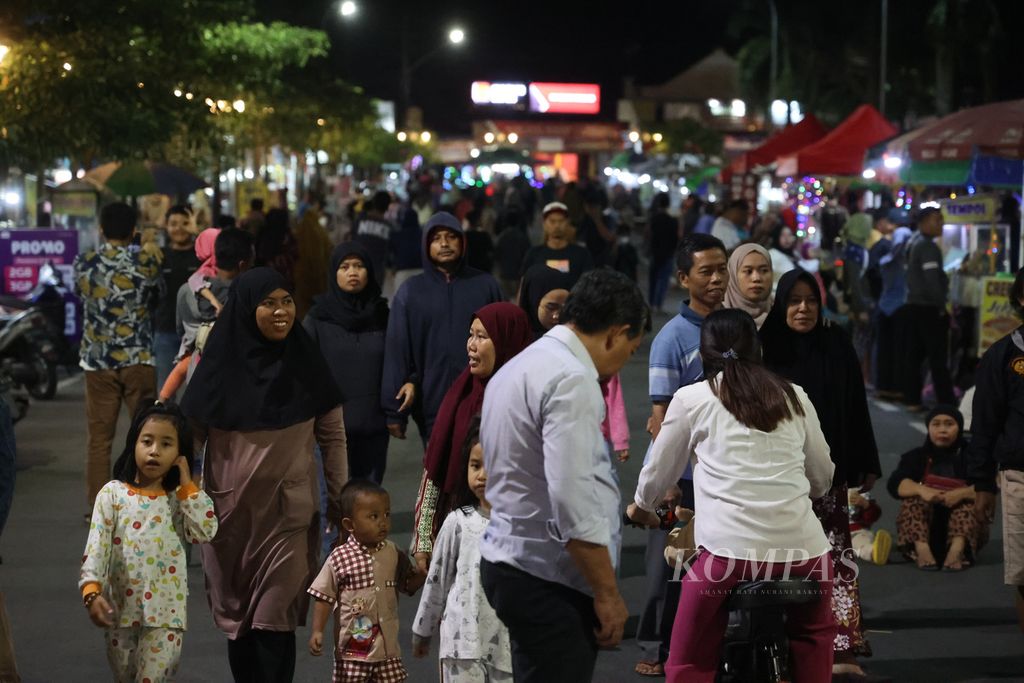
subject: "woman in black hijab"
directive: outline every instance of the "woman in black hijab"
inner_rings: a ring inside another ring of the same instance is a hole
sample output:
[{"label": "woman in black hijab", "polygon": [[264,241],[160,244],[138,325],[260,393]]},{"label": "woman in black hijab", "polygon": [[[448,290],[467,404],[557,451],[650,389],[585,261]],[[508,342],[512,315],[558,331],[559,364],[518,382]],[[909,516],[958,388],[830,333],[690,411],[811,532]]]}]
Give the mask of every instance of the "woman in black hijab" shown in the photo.
[{"label": "woman in black hijab", "polygon": [[832,488],[826,496],[814,502],[814,509],[831,542],[836,581],[833,597],[833,608],[839,628],[835,651],[836,673],[861,673],[855,655],[870,656],[870,647],[863,634],[858,585],[853,569],[840,560],[850,556],[851,541],[847,504],[849,486],[868,491],[881,474],[879,460],[858,358],[847,333],[823,320],[821,290],[812,275],[799,268],[784,274],[779,281],[774,304],[760,331],[765,366],[805,389],[817,413],[836,468]]},{"label": "woman in black hijab", "polygon": [[381,407],[380,391],[384,360],[384,343],[389,311],[387,300],[382,297],[373,258],[366,246],[359,242],[347,242],[335,247],[331,257],[328,292],[317,297],[302,325],[320,349],[336,384],[342,392],[350,478],[369,479],[380,485],[384,476],[389,439],[386,416]]},{"label": "woman in black hijab", "polygon": [[307,605],[305,590],[318,570],[319,513],[314,442],[320,445],[332,519],[340,519],[340,491],[348,477],[340,396],[321,353],[303,329],[295,325],[295,302],[281,275],[267,268],[256,268],[241,274],[207,341],[203,355],[181,404],[184,413],[193,421],[199,441],[205,441],[204,487],[214,501],[220,529],[214,540],[202,548],[208,595],[215,623],[229,637],[228,659],[235,681],[292,681],[295,662],[295,628],[304,621]]},{"label": "woman in black hijab", "polygon": [[521,281],[518,304],[526,313],[535,337],[540,337],[558,322],[558,317],[572,287],[576,279],[569,274],[542,264],[538,264],[528,268]]}]

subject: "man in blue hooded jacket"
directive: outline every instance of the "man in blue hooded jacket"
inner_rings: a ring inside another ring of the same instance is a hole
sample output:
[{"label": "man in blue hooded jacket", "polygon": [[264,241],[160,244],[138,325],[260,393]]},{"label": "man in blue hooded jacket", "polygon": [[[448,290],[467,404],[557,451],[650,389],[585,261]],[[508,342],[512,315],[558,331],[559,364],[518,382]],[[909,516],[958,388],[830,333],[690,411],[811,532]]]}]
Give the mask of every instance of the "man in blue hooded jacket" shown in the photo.
[{"label": "man in blue hooded jacket", "polygon": [[460,222],[448,212],[437,212],[429,219],[424,228],[423,243],[424,272],[405,281],[392,299],[385,345],[385,363],[382,381],[382,404],[387,416],[389,433],[396,438],[404,438],[410,409],[420,429],[422,440],[426,443],[444,395],[458,375],[468,364],[466,345],[473,314],[483,306],[503,300],[499,285],[493,276],[465,265],[466,241]]}]

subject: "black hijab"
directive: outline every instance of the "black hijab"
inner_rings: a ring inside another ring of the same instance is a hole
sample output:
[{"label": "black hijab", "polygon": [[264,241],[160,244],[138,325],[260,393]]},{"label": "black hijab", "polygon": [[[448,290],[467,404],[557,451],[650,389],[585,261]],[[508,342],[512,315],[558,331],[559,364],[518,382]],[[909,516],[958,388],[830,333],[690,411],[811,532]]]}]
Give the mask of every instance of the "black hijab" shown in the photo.
[{"label": "black hijab", "polygon": [[542,336],[547,330],[541,325],[538,315],[538,306],[545,295],[554,290],[559,289],[571,290],[575,280],[571,275],[543,264],[538,264],[529,268],[524,275],[521,285],[519,297],[519,305],[525,312],[530,322],[531,328],[537,337]]},{"label": "black hijab", "polygon": [[[349,332],[363,332],[387,329],[389,310],[387,300],[382,297],[373,260],[368,249],[362,243],[351,241],[339,245],[332,251],[328,281],[328,291],[316,297],[313,307],[308,314],[316,319],[336,323]],[[342,290],[337,281],[337,272],[340,265],[344,260],[352,257],[360,258],[367,270],[368,279],[366,287],[360,293],[349,293]]]},{"label": "black hijab", "polygon": [[[760,330],[765,366],[804,389],[816,411],[836,468],[834,485],[858,486],[866,473],[880,474],[880,465],[859,362],[850,340],[842,329],[825,321],[822,313],[824,308],[818,283],[811,274],[801,269],[795,269],[784,274],[779,281],[773,306]],[[785,321],[790,293],[799,281],[809,286],[819,305],[818,322],[810,332],[802,333],[792,330]]]},{"label": "black hijab", "polygon": [[323,414],[341,404],[340,393],[334,384],[331,373],[319,349],[297,321],[283,342],[270,342],[258,329],[255,317],[257,307],[267,295],[280,288],[291,291],[282,276],[272,269],[260,267],[245,272],[233,283],[231,294],[210,334],[200,362],[182,400],[182,409],[186,416],[203,426],[242,431],[282,429]]}]

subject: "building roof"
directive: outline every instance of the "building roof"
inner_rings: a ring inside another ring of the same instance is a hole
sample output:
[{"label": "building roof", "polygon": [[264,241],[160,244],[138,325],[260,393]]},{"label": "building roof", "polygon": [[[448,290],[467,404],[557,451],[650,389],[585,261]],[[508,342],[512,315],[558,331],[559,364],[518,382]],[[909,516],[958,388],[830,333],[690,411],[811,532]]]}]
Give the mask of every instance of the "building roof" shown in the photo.
[{"label": "building roof", "polygon": [[640,87],[640,93],[643,98],[669,102],[705,101],[710,98],[729,100],[741,97],[738,74],[738,62],[722,49],[718,48],[684,71],[660,85]]}]

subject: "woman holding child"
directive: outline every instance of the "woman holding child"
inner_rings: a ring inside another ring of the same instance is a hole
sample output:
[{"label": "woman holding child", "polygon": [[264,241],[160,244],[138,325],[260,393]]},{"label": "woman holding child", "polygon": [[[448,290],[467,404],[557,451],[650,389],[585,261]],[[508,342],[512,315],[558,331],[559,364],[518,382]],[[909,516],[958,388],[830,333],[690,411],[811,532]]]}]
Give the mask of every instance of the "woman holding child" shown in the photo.
[{"label": "woman holding child", "polygon": [[216,625],[229,637],[228,659],[235,681],[292,681],[295,662],[295,630],[306,614],[306,589],[318,568],[319,507],[314,442],[320,445],[332,519],[341,519],[337,501],[347,477],[346,444],[339,393],[320,351],[296,322],[296,307],[292,292],[280,275],[265,267],[242,273],[206,344],[203,361],[198,367],[181,404],[184,412],[195,424],[200,441],[205,441],[204,487],[214,501],[220,531],[212,543],[202,546],[208,596]]}]

